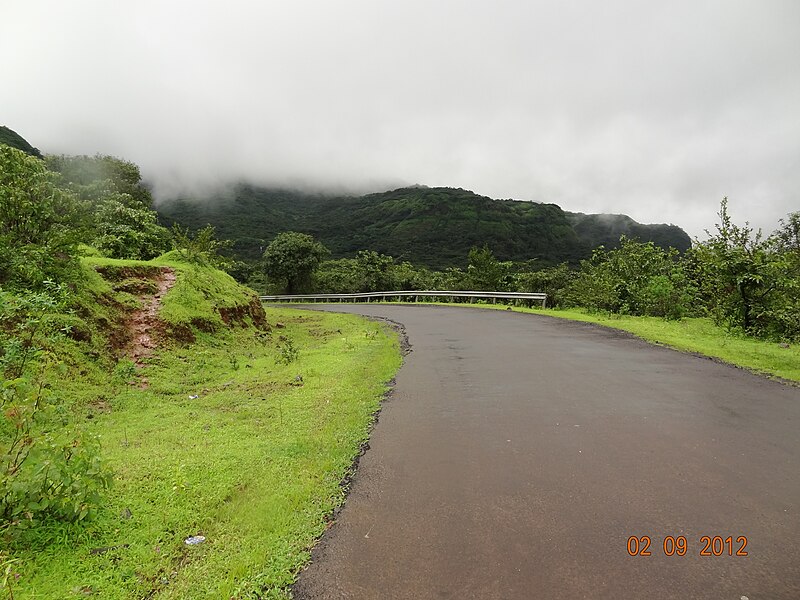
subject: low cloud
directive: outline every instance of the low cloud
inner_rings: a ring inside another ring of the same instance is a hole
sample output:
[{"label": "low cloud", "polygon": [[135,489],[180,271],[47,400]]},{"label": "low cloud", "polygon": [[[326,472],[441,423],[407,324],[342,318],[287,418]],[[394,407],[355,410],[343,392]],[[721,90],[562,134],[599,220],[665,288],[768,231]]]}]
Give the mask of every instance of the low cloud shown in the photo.
[{"label": "low cloud", "polygon": [[729,195],[734,219],[772,230],[787,212],[800,209],[800,30],[800,4],[792,0],[763,3],[698,2],[644,3],[635,1],[583,2],[505,1],[466,3],[456,1],[224,2],[142,1],[122,12],[116,3],[82,0],[67,2],[31,0],[4,8],[0,28],[0,53],[9,59],[0,64],[0,119],[46,153],[109,153],[137,162],[160,198],[181,193],[212,194],[231,181],[363,192],[416,183],[462,187],[495,197],[555,202],[572,211],[625,213],[642,222],[673,222],[697,236],[714,224],[720,198]]}]

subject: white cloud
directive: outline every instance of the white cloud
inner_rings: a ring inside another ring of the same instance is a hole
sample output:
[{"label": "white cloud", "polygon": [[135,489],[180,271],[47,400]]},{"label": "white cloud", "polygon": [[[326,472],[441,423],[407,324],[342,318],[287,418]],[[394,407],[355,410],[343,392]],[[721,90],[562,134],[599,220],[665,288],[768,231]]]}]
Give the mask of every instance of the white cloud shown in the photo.
[{"label": "white cloud", "polygon": [[0,64],[0,113],[7,124],[45,152],[111,153],[137,162],[163,195],[185,187],[198,190],[240,178],[256,182],[374,189],[406,182],[465,187],[490,196],[557,202],[570,211],[626,213],[643,222],[675,222],[697,236],[712,226],[720,198],[728,194],[735,219],[772,229],[780,216],[800,208],[796,195],[800,177],[800,5],[796,1],[730,2],[725,0],[646,3],[629,0],[590,1],[392,2],[371,0],[268,2],[146,1],[125,5],[97,0],[29,0],[3,8],[0,31]]}]

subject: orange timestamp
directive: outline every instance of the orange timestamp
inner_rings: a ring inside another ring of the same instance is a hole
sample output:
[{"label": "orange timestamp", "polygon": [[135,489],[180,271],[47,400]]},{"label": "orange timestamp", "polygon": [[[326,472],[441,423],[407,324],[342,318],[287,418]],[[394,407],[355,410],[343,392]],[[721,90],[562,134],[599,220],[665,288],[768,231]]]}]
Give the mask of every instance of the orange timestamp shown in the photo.
[{"label": "orange timestamp", "polygon": [[[731,536],[724,537],[719,535],[711,536],[705,535],[699,537],[699,542],[695,550],[699,550],[696,555],[707,557],[733,556],[742,557],[748,556],[747,548],[748,540],[746,536],[739,536],[735,538]],[[665,556],[685,556],[689,551],[689,543],[686,536],[665,536],[661,544],[661,550]],[[627,541],[627,551],[630,556],[651,556],[655,547],[650,536],[645,535],[641,536],[630,536]]]}]

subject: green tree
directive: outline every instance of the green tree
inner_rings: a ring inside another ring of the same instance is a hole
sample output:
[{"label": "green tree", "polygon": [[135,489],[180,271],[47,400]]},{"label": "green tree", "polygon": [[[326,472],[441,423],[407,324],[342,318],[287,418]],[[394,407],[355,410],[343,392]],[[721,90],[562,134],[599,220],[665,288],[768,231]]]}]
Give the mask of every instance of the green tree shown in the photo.
[{"label": "green tree", "polygon": [[771,314],[780,305],[782,293],[792,286],[787,277],[786,251],[781,250],[781,243],[791,243],[791,224],[785,231],[785,238],[778,235],[765,240],[760,231],[754,231],[747,223],[743,226],[736,225],[729,214],[727,198],[723,198],[718,216],[720,220],[714,234],[708,233],[710,239],[697,244],[688,258],[693,277],[700,289],[704,302],[716,321],[759,336],[769,333]]},{"label": "green tree", "polygon": [[644,243],[621,236],[619,247],[611,250],[600,247],[594,251],[591,259],[582,261],[580,272],[564,290],[563,300],[566,305],[581,306],[594,310],[637,315],[659,316],[676,319],[684,316],[691,310],[694,291],[686,276],[677,249],[664,250],[651,242]]},{"label": "green tree", "polygon": [[278,283],[285,284],[284,288],[287,294],[296,294],[307,289],[311,281],[311,275],[329,253],[328,249],[309,235],[290,231],[279,234],[267,247],[263,256],[264,269],[269,278]]},{"label": "green tree", "polygon": [[116,157],[103,155],[87,156],[48,155],[45,160],[49,169],[60,174],[62,184],[66,187],[72,187],[81,194],[100,199],[112,190],[128,196],[129,202],[140,204],[147,208],[152,208],[153,201],[151,193],[143,184],[139,167],[134,163]]},{"label": "green tree", "polygon": [[359,270],[355,259],[346,258],[323,261],[313,274],[313,278],[312,287],[315,292],[322,293],[353,293],[361,291],[360,286]]},{"label": "green tree", "polygon": [[468,257],[468,265],[464,284],[471,290],[482,291],[504,291],[508,287],[511,268],[511,262],[502,262],[498,260],[488,246],[485,245],[481,248],[473,247],[470,251]]},{"label": "green tree", "polygon": [[566,262],[557,266],[533,271],[519,273],[516,278],[516,290],[522,292],[547,293],[547,306],[553,308],[561,306],[564,300],[564,291],[570,284],[576,276],[576,272],[570,268]]},{"label": "green tree", "polygon": [[360,280],[358,292],[391,291],[395,286],[394,269],[395,265],[393,257],[370,250],[362,250],[357,253],[355,265],[358,272],[358,279]]},{"label": "green tree", "polygon": [[46,169],[42,161],[10,146],[0,145],[0,285],[39,289],[47,279],[64,280],[76,264],[77,245],[81,241],[84,227],[83,213],[80,204],[75,196],[57,186],[57,177]]},{"label": "green tree", "polygon": [[800,212],[795,212],[788,215],[787,219],[780,221],[781,226],[773,235],[770,240],[773,252],[777,254],[778,267],[776,271],[779,277],[767,315],[770,320],[770,335],[788,340],[800,340]]},{"label": "green tree", "polygon": [[60,186],[71,191],[89,207],[89,225],[85,242],[95,247],[108,257],[145,260],[153,258],[167,251],[170,245],[170,233],[157,222],[157,214],[152,208],[152,198],[150,192],[142,183],[139,168],[133,163],[109,156],[60,156],[47,156],[47,165],[59,174]]}]

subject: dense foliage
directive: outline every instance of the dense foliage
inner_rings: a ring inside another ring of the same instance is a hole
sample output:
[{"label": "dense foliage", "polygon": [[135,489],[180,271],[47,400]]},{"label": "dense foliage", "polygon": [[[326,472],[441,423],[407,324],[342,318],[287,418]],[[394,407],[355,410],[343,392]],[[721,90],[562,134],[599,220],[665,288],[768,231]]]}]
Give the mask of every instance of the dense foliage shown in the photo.
[{"label": "dense foliage", "polygon": [[759,336],[800,340],[800,212],[790,214],[774,234],[766,238],[748,226],[739,226],[733,223],[727,209],[727,200],[723,200],[715,233],[710,235],[709,239],[697,245],[687,259],[704,305],[717,322]]},{"label": "dense foliage", "polygon": [[[680,319],[689,316],[711,316],[717,323],[750,335],[779,340],[800,340],[800,212],[789,215],[776,233],[766,239],[748,227],[733,224],[723,201],[715,234],[683,254],[673,247],[665,249],[652,242],[620,236],[617,247],[599,247],[575,269],[565,262],[555,266],[548,266],[534,259],[523,262],[500,261],[488,245],[472,247],[466,255],[467,268],[450,267],[441,271],[429,270],[375,251],[359,251],[355,258],[342,258],[322,262],[305,281],[304,289],[322,293],[339,293],[425,289],[514,291],[547,293],[549,307],[583,307],[590,311]],[[273,271],[273,292],[284,289],[285,276]]]},{"label": "dense foliage", "polygon": [[56,390],[51,389],[47,379],[47,371],[60,363],[54,351],[69,330],[68,326],[61,326],[53,319],[68,307],[70,297],[63,285],[46,282],[41,291],[24,293],[0,290],[0,402],[4,411],[0,428],[0,532],[11,533],[15,530],[32,526],[41,519],[52,518],[69,521],[81,520],[92,514],[100,505],[102,493],[111,483],[111,474],[102,461],[98,439],[84,433],[81,427],[66,415]]},{"label": "dense foliage", "polygon": [[309,235],[290,231],[279,234],[269,245],[266,249],[263,256],[264,268],[268,276],[277,281],[285,282],[285,293],[294,294],[308,290],[311,280],[312,273],[328,254],[328,250]]},{"label": "dense foliage", "polygon": [[80,203],[72,193],[58,187],[56,175],[46,169],[41,161],[7,145],[0,145],[0,286],[39,289],[47,279],[65,279],[67,271],[74,269],[77,247],[83,238],[83,223]]},{"label": "dense foliage", "polygon": [[86,233],[83,240],[108,257],[146,260],[156,257],[170,248],[170,234],[164,227],[158,224],[156,212],[152,209],[152,198],[149,191],[142,185],[139,168],[133,163],[109,156],[62,156],[47,156],[46,161],[49,168],[59,174],[59,184],[81,199],[86,208]]},{"label": "dense foliage", "polygon": [[664,250],[651,242],[645,243],[627,239],[623,236],[620,241],[620,247],[609,251],[601,247],[595,251],[591,259],[582,262],[580,271],[564,290],[564,304],[623,314],[658,316],[676,319],[685,316],[692,304],[694,294],[685,274],[678,252],[674,249]]},{"label": "dense foliage", "polygon": [[360,250],[371,250],[429,268],[466,267],[468,253],[472,247],[488,246],[500,260],[519,262],[536,258],[543,266],[568,262],[575,266],[581,259],[589,257],[599,238],[610,247],[615,246],[621,234],[653,242],[665,248],[672,246],[684,252],[690,245],[690,239],[679,227],[664,225],[641,225],[622,215],[572,215],[553,204],[493,199],[462,189],[414,187],[356,197],[337,197],[240,185],[215,198],[163,201],[157,208],[165,224],[176,222],[194,229],[213,223],[221,237],[234,240],[233,253],[239,260],[257,262],[266,246],[279,232],[291,230],[310,234],[330,249],[333,258],[353,258]]}]

